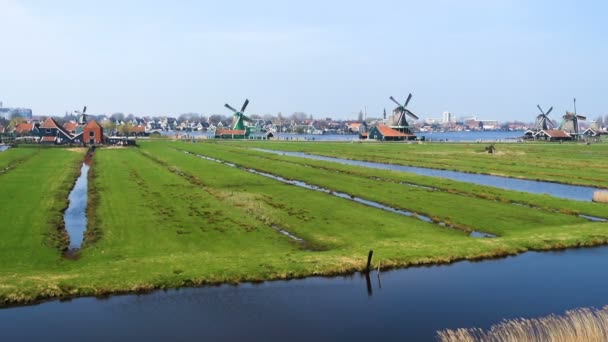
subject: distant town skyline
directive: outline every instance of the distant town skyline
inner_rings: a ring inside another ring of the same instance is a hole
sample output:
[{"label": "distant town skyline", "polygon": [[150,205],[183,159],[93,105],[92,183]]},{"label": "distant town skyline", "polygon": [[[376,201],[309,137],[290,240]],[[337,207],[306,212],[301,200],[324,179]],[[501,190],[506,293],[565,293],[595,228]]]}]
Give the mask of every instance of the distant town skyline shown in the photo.
[{"label": "distant town skyline", "polygon": [[239,104],[246,98],[252,100],[247,112],[262,114],[304,112],[317,118],[356,119],[359,112],[366,107],[368,116],[381,117],[384,108],[390,113],[395,105],[387,98],[392,95],[401,102],[411,91],[413,98],[408,108],[422,118],[442,118],[443,112],[449,111],[456,117],[471,115],[487,120],[532,122],[538,113],[537,104],[544,108],[554,107],[551,117],[558,121],[565,112],[573,110],[572,99],[576,97],[578,112],[587,115],[589,120],[608,114],[607,77],[608,46],[604,42],[608,29],[602,22],[608,13],[608,4],[600,1],[484,1],[480,0],[415,2],[411,1],[310,1],[303,3],[272,1],[179,2],[159,1],[107,1],[94,3],[71,0],[49,2],[32,0],[0,0],[0,41],[5,50],[0,56],[0,99],[6,107],[30,107],[36,115],[59,115],[88,106],[91,113],[110,114],[117,112],[156,116],[191,112],[228,115],[223,103]]}]

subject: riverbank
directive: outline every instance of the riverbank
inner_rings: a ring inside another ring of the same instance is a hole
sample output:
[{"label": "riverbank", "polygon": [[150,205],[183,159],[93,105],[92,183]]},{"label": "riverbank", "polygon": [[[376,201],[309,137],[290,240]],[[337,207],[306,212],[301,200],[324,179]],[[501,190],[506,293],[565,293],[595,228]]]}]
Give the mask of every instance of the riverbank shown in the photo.
[{"label": "riverbank", "polygon": [[[351,274],[365,269],[368,250],[374,250],[373,267],[384,269],[499,257],[530,251],[608,244],[607,223],[590,221],[575,214],[580,213],[600,216],[605,205],[557,199],[544,195],[533,195],[395,172],[337,165],[323,161],[297,162],[289,157],[274,156],[225,143],[195,143],[145,142],[138,148],[98,149],[89,176],[89,185],[88,230],[95,238],[87,238],[77,260],[64,259],[56,247],[40,244],[54,229],[53,225],[21,220],[1,233],[0,302],[4,305],[25,304],[47,299],[86,296],[104,296],[115,293],[146,292],[157,289],[298,278],[319,275]],[[53,206],[41,206],[31,198],[66,196],[76,178],[83,156],[63,149],[45,149],[1,177],[0,189],[4,193],[22,192],[32,197],[18,197],[19,201],[4,201],[20,208],[13,211],[52,217],[57,209]],[[328,193],[301,188],[245,170],[252,169],[288,179],[300,181],[431,218],[430,222],[389,212]],[[49,166],[69,160],[75,167],[70,172]],[[219,159],[240,166],[234,167],[188,154],[184,151]],[[493,238],[472,238],[467,231],[487,232],[497,236]],[[44,257],[32,258],[31,254],[42,252]],[[33,179],[43,179],[49,182],[35,183]]]}]

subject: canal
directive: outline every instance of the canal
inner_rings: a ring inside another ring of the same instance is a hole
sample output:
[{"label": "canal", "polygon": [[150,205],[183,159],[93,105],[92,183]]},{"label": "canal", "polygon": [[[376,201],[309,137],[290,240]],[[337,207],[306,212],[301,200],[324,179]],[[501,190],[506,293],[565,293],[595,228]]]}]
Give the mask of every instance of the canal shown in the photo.
[{"label": "canal", "polygon": [[462,327],[488,328],[506,318],[536,317],[580,307],[599,307],[608,304],[608,246],[552,252],[530,252],[514,257],[478,262],[460,262],[449,265],[410,268],[370,274],[369,281],[362,275],[328,278],[316,277],[298,280],[159,291],[144,295],[113,296],[106,299],[82,298],[0,310],[0,331],[6,341],[25,341],[38,340],[53,341],[76,340],[101,341],[114,340],[217,340],[221,341],[250,340],[328,341],[333,340],[364,341],[434,341],[437,330]]},{"label": "canal", "polygon": [[489,175],[468,173],[456,171],[397,165],[362,161],[332,157],[319,156],[300,152],[293,152],[263,149],[253,149],[258,151],[296,157],[333,162],[349,165],[379,169],[406,172],[422,175],[437,177],[505,189],[538,194],[546,194],[557,197],[581,201],[591,201],[593,197],[593,193],[601,189],[591,187],[571,185],[549,182],[520,179]]}]

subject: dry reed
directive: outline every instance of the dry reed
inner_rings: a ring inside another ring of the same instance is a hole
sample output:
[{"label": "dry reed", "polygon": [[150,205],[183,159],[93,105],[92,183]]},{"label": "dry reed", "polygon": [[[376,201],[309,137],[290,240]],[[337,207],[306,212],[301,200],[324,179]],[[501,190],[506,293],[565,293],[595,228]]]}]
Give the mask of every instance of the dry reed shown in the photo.
[{"label": "dry reed", "polygon": [[595,191],[593,195],[593,201],[596,202],[604,203],[608,203],[608,191]]},{"label": "dry reed", "polygon": [[491,327],[488,332],[477,328],[465,329],[445,330],[438,332],[439,340],[443,342],[499,342],[514,342],[541,341],[564,342],[599,342],[608,340],[608,305],[602,309],[596,310],[585,308],[568,311],[562,316],[552,315],[540,318],[530,319],[520,319],[506,320]]}]

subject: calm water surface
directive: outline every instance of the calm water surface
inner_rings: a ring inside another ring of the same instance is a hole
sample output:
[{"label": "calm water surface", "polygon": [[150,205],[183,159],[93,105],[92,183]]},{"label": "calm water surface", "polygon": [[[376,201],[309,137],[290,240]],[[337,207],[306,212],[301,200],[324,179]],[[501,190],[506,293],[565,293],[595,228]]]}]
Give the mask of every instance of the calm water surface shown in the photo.
[{"label": "calm water surface", "polygon": [[440,177],[465,182],[511,190],[540,194],[546,194],[557,197],[582,201],[591,201],[593,197],[593,193],[601,189],[584,186],[578,186],[547,182],[519,179],[504,177],[445,170],[408,166],[370,162],[314,155],[300,152],[292,152],[262,149],[254,149],[254,150],[282,155],[334,162],[350,165],[361,166],[370,168],[408,172],[428,176]]},{"label": "calm water surface", "polygon": [[0,329],[4,341],[51,341],[84,340],[90,341],[167,340],[193,341],[208,340],[232,341],[237,340],[259,340],[320,341],[336,340],[359,341],[433,341],[438,329],[465,327],[489,327],[505,318],[536,317],[579,307],[600,307],[608,303],[608,247],[542,253],[530,252],[516,257],[480,262],[461,262],[445,266],[422,267],[383,272],[378,280],[376,272],[372,273],[368,284],[364,276],[308,279],[228,286],[162,291],[146,295],[115,296],[108,299],[83,298],[65,302],[51,302],[33,306],[0,310]]},{"label": "calm water surface", "polygon": [[[520,131],[507,132],[509,131],[484,131],[482,132],[424,132],[414,133],[419,137],[423,137],[429,141],[458,142],[514,142],[524,134]],[[322,134],[324,135],[308,134],[274,133],[275,140],[313,141],[346,141],[359,140],[358,134]],[[184,136],[213,138],[214,133],[210,132],[184,132],[168,131],[161,134],[175,136],[176,134]],[[265,136],[265,134],[252,134],[253,138]]]},{"label": "calm water surface", "polygon": [[89,166],[83,163],[81,169],[81,173],[69,195],[69,204],[68,208],[65,212],[64,217],[65,226],[70,239],[69,250],[79,249],[82,244],[87,225],[86,211],[87,207],[87,196],[88,180],[87,176],[89,170]]}]

